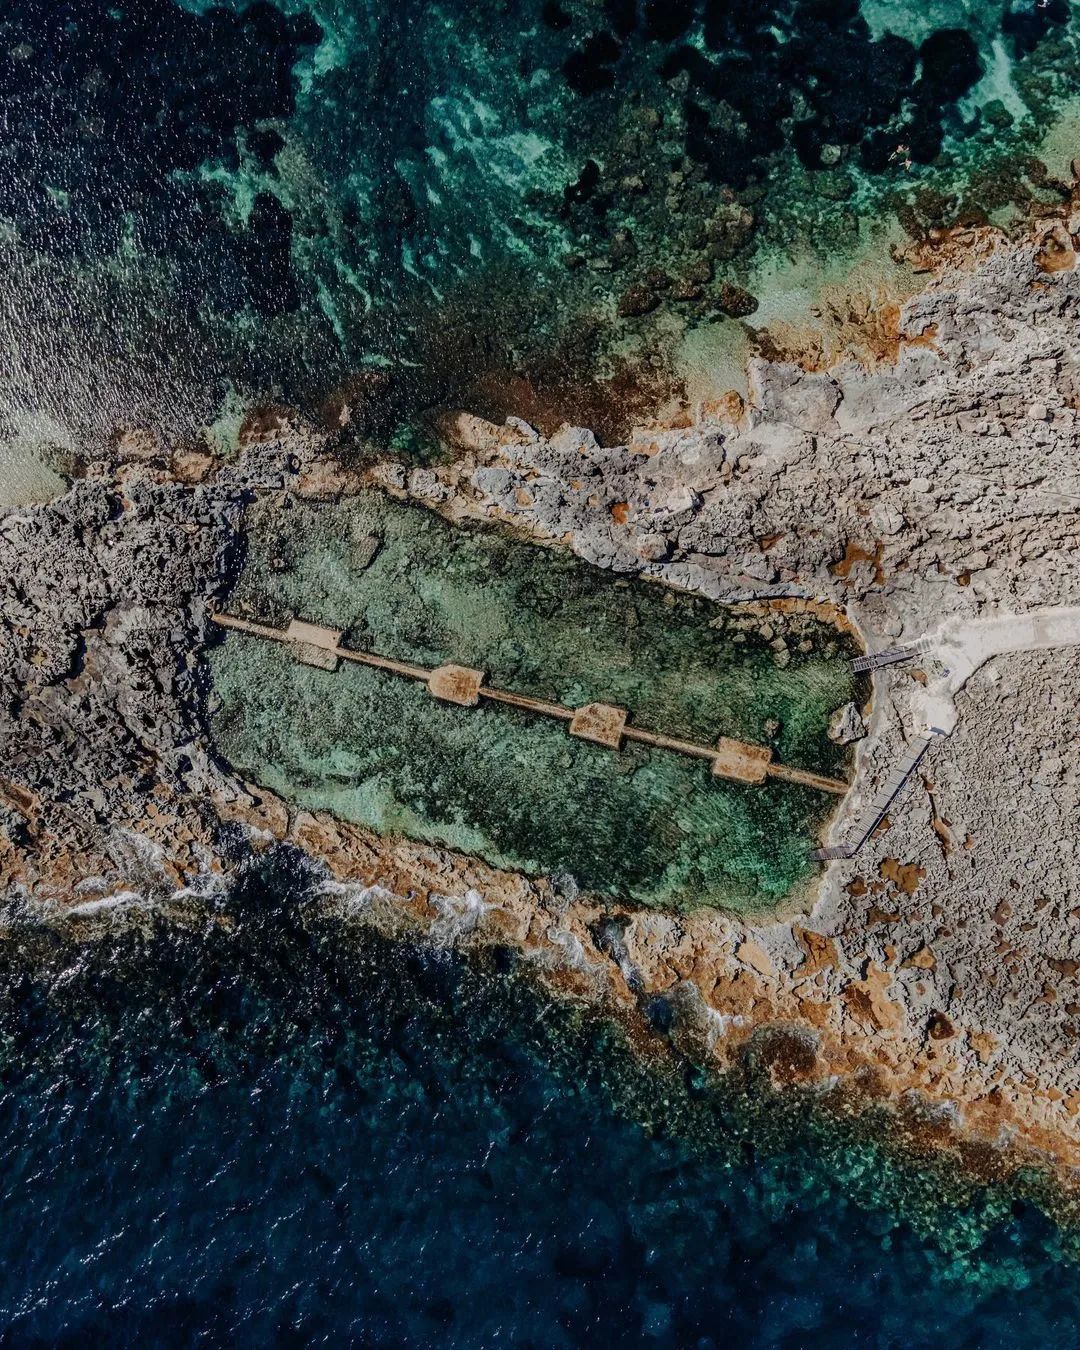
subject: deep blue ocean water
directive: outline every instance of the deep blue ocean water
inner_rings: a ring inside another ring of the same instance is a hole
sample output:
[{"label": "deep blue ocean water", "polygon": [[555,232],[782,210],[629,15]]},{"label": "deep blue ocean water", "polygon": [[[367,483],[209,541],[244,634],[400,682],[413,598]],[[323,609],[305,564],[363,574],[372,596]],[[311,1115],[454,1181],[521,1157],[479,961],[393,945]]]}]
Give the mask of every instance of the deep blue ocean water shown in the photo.
[{"label": "deep blue ocean water", "polygon": [[0,1010],[0,1133],[4,1162],[0,1218],[0,1342],[6,1345],[753,1346],[983,1346],[1075,1343],[1078,1279],[1052,1226],[1022,1201],[972,1191],[960,1218],[926,1198],[921,1214],[893,1205],[899,1175],[867,1141],[798,1127],[773,1134],[767,1111],[752,1111],[678,1067],[645,1069],[610,1024],[541,998],[508,958],[478,968],[448,954],[401,947],[326,923],[304,921],[299,874],[287,866],[253,876],[227,906],[228,928],[155,926],[81,945],[31,929],[7,947]]}]

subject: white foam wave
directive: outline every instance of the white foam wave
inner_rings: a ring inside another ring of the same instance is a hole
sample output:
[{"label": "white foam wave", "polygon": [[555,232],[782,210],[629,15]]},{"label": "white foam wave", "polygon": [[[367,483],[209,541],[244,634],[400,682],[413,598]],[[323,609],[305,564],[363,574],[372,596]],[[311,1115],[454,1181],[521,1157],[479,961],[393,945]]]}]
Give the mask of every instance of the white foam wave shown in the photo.
[{"label": "white foam wave", "polygon": [[84,902],[68,908],[64,912],[66,917],[83,917],[97,914],[146,902],[146,897],[135,891],[126,891]]}]

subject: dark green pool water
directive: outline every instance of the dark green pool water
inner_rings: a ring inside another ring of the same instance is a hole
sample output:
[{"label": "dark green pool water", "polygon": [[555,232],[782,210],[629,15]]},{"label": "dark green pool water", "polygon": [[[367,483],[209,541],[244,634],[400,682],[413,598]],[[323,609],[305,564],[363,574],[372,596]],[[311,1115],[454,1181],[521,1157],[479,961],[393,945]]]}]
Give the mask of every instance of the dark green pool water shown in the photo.
[{"label": "dark green pool water", "polygon": [[[809,848],[835,797],[778,781],[754,787],[712,777],[707,763],[633,744],[616,753],[570,738],[564,724],[488,704],[471,710],[435,703],[421,684],[351,664],[331,673],[299,665],[281,645],[231,633],[211,654],[215,743],[239,771],[291,799],[388,833],[438,841],[528,873],[569,873],[582,888],[667,906],[722,904],[745,909],[773,905],[810,874]],[[372,492],[337,506],[260,506],[248,518],[249,556],[226,606],[281,627],[295,614],[344,630],[344,644],[431,668],[448,660],[487,671],[490,684],[576,707],[597,699],[630,708],[637,725],[710,744],[722,735],[772,746],[781,762],[843,777],[846,754],[826,737],[829,713],[858,693],[845,659],[856,650],[851,641],[812,617],[757,616],[645,583],[621,580],[570,557],[478,527],[451,527],[434,513]]]}]

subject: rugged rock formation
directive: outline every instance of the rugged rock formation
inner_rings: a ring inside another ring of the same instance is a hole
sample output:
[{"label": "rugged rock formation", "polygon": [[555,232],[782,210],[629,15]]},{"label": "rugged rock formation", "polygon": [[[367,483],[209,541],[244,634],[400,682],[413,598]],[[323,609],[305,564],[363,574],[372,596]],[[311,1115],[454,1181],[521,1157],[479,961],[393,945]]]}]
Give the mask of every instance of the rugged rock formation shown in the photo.
[{"label": "rugged rock formation", "polygon": [[[453,514],[496,517],[602,565],[727,599],[797,605],[827,603],[876,643],[915,638],[946,616],[1079,600],[1076,438],[1080,369],[1073,350],[1080,277],[1059,261],[1080,220],[1054,224],[1054,268],[1044,266],[1048,237],[990,251],[974,270],[946,273],[902,311],[895,365],[808,372],[793,364],[756,362],[748,402],[732,397],[688,412],[682,424],[639,429],[626,447],[606,449],[579,428],[544,439],[521,421],[499,428],[463,414],[443,428],[458,456],[436,472],[386,464],[351,474],[292,418],[253,430],[238,461],[138,455],[95,468],[57,501],[0,517],[0,565],[4,578],[0,793],[0,866],[12,918],[93,922],[125,905],[173,905],[215,893],[247,849],[287,839],[322,867],[324,903],[393,931],[425,931],[439,941],[515,943],[554,985],[655,1019],[659,996],[678,1042],[724,1062],[770,1026],[788,1038],[771,1062],[778,1081],[816,1082],[843,1103],[849,1088],[902,1103],[911,1127],[945,1141],[961,1136],[1025,1142],[1070,1165],[1080,1161],[1080,873],[1072,841],[1080,795],[1073,694],[1080,652],[1017,655],[983,668],[962,696],[959,728],[924,760],[919,782],[857,859],[834,864],[804,913],[746,923],[711,910],[684,917],[601,906],[562,881],[533,882],[439,850],[381,840],[236,781],[207,739],[198,651],[207,639],[206,606],[233,576],[245,497],[256,491],[332,497],[372,481]],[[850,810],[872,794],[902,744],[917,666],[881,671]]]}]

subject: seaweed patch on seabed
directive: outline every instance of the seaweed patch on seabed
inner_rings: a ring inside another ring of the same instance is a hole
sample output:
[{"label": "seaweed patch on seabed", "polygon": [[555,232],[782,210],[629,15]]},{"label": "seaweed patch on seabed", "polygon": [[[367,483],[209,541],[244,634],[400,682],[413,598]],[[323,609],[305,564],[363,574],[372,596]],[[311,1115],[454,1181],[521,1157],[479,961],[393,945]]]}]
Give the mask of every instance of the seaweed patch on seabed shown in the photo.
[{"label": "seaweed patch on seabed", "polygon": [[[753,786],[713,777],[708,763],[638,744],[615,751],[569,737],[565,726],[506,706],[457,707],[434,702],[420,683],[359,665],[333,672],[298,663],[282,645],[235,632],[212,651],[211,726],[218,747],[239,771],[295,802],[388,833],[441,843],[530,874],[566,873],[587,890],[679,907],[714,903],[749,911],[773,906],[810,876],[808,851],[836,800],[803,785],[770,781]],[[342,645],[430,668],[449,662],[485,671],[491,684],[574,708],[596,700],[631,709],[635,725],[710,745],[725,736],[765,746],[785,765],[843,777],[849,752],[828,737],[829,716],[863,691],[847,667],[853,640],[810,615],[762,615],[604,573],[566,555],[515,540],[490,527],[454,526],[425,509],[369,491],[338,505],[256,505],[249,516],[249,553],[227,608],[280,628],[296,615],[342,631]]]}]

